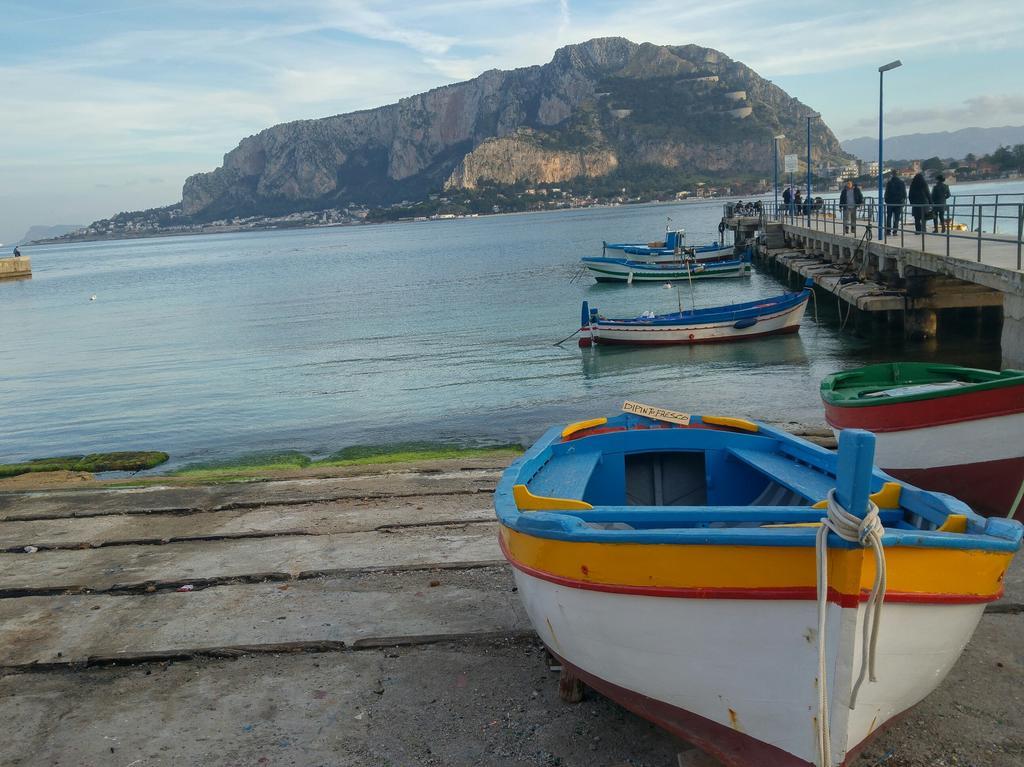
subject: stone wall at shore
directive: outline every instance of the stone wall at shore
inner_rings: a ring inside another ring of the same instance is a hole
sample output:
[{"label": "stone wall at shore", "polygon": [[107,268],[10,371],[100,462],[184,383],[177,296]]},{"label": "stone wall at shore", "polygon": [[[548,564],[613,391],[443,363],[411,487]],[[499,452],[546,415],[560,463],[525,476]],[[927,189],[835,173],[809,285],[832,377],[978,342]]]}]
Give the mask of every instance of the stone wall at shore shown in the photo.
[{"label": "stone wall at shore", "polygon": [[15,257],[0,258],[0,279],[28,277],[31,276],[31,261],[29,256],[21,256]]}]

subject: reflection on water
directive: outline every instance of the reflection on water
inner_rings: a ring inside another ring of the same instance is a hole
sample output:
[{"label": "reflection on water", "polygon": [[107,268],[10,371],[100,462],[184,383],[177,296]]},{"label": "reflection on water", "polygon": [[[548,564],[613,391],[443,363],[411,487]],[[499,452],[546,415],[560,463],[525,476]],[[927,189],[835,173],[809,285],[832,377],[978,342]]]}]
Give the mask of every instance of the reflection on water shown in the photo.
[{"label": "reflection on water", "polygon": [[588,378],[598,378],[612,376],[648,375],[652,372],[679,375],[687,370],[691,371],[710,367],[733,366],[745,368],[770,368],[774,366],[807,366],[807,355],[799,333],[737,342],[663,346],[643,346],[633,347],[613,345],[597,346],[580,350],[583,375]]}]

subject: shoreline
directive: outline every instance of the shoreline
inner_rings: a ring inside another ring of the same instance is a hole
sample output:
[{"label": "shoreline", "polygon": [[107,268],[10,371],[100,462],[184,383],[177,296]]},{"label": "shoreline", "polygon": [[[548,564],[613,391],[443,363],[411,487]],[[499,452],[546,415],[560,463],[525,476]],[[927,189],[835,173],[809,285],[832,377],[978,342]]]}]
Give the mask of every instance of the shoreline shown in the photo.
[{"label": "shoreline", "polygon": [[[543,213],[557,213],[602,208],[652,206],[676,204],[702,205],[715,204],[736,200],[767,198],[774,194],[770,189],[764,192],[741,195],[730,195],[707,198],[694,198],[671,200],[651,200],[621,203],[606,203],[566,208],[554,208],[494,213],[483,213],[452,218],[418,220],[411,218],[370,222],[365,221],[291,226],[285,225],[271,225],[246,228],[225,228],[204,231],[158,232],[136,234],[129,236],[94,236],[71,239],[55,238],[24,243],[24,247],[61,246],[81,243],[112,242],[177,237],[293,231],[385,225],[392,224],[415,224],[457,221],[470,218],[475,219]],[[999,178],[955,182],[954,187],[964,187],[989,184],[1015,184],[1024,183],[1024,178],[1008,179]]]},{"label": "shoreline", "polygon": [[[397,450],[347,459],[310,461],[305,465],[241,456],[236,459],[208,465],[184,465],[163,473],[152,473],[125,475],[121,472],[106,472],[106,477],[83,471],[50,471],[28,472],[0,479],[0,494],[55,490],[78,490],[165,486],[188,487],[241,483],[253,483],[283,480],[305,480],[415,472],[449,472],[472,468],[504,468],[525,451],[522,446],[504,445],[495,447],[421,450]],[[823,447],[835,449],[836,438],[827,426],[792,422],[771,424]]]}]

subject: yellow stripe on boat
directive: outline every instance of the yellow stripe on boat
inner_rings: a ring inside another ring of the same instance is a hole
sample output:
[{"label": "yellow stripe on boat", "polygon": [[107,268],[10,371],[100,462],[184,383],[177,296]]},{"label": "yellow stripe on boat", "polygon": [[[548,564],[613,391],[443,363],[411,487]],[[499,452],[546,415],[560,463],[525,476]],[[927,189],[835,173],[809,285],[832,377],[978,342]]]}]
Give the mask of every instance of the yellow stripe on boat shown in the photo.
[{"label": "yellow stripe on boat", "polygon": [[759,426],[755,423],[746,419],[722,416],[701,416],[702,423],[713,425],[723,426],[749,432],[755,433],[759,431]]},{"label": "yellow stripe on boat", "polygon": [[575,433],[590,428],[606,424],[608,419],[605,417],[590,419],[576,422],[565,427],[561,433],[561,437],[563,440]]},{"label": "yellow stripe on boat", "polygon": [[513,497],[517,507],[521,511],[546,511],[569,510],[585,510],[594,509],[591,504],[578,500],[533,495],[524,484],[513,485]]},{"label": "yellow stripe on boat", "polygon": [[[675,589],[765,589],[816,588],[815,549],[811,547],[658,544],[574,542],[530,536],[502,526],[500,535],[510,558],[517,564],[560,578],[594,585]],[[888,565],[888,592],[895,593],[949,596],[955,598],[997,598],[1003,591],[1002,576],[1013,555],[1007,552],[898,546],[885,549]],[[869,549],[835,549],[828,550],[829,587],[850,597],[870,589],[874,578],[874,558]]]},{"label": "yellow stripe on boat", "polygon": [[949,514],[942,525],[938,530],[940,532],[966,533],[967,528],[967,519],[966,515],[958,514]]}]

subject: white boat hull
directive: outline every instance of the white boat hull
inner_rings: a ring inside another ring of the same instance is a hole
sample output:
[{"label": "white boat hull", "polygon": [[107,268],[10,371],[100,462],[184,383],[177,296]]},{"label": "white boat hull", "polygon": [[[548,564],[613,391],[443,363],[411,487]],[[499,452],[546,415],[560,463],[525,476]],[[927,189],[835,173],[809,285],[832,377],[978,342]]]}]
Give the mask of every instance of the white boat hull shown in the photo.
[{"label": "white boat hull", "polygon": [[593,342],[600,344],[625,344],[650,345],[710,343],[737,340],[745,338],[798,331],[807,306],[806,301],[780,312],[760,318],[756,323],[748,327],[737,328],[733,321],[691,325],[671,326],[599,323],[591,327]]},{"label": "white boat hull", "polygon": [[750,262],[744,262],[723,268],[714,263],[698,264],[690,271],[685,267],[672,268],[666,264],[652,264],[648,267],[614,263],[591,263],[584,261],[586,268],[592,272],[598,281],[637,282],[664,282],[676,280],[740,277],[750,275]]},{"label": "white boat hull", "polygon": [[[553,652],[577,669],[630,693],[620,703],[648,715],[652,709],[642,701],[650,698],[676,710],[691,726],[674,729],[703,747],[722,740],[722,728],[729,728],[744,745],[749,740],[744,764],[794,765],[817,762],[816,727],[818,662],[816,602],[806,599],[722,599],[676,598],[620,594],[568,587],[515,570],[520,596],[542,640]],[[855,711],[847,708],[853,679],[858,671],[860,626],[865,610],[829,603],[827,644],[833,762],[839,766],[850,751],[888,720],[922,700],[943,680],[968,642],[984,610],[984,604],[885,604],[877,656],[878,681],[862,685]],[[768,745],[764,760],[748,761],[758,743]],[[715,730],[704,743],[693,721]],[[727,765],[732,762],[721,750],[717,752]]]}]

